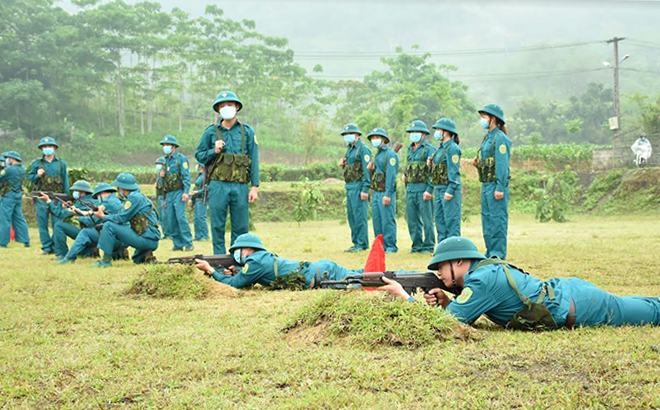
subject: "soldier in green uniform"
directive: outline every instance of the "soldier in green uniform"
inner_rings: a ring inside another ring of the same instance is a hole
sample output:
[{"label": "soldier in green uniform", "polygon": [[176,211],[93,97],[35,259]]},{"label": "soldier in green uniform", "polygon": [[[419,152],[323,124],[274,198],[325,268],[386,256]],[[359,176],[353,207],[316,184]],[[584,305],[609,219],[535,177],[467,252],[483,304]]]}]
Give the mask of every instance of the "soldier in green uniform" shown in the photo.
[{"label": "soldier in green uniform", "polygon": [[441,142],[430,162],[430,182],[435,188],[435,222],[438,242],[453,236],[461,236],[461,207],[462,203],[460,169],[461,150],[458,145],[459,139],[454,121],[447,118],[441,118],[432,126],[435,130],[434,138]]},{"label": "soldier in green uniform", "polygon": [[163,183],[165,175],[165,169],[166,161],[164,157],[160,157],[155,161],[155,165],[157,174],[157,180],[155,184],[158,211],[160,215],[161,228],[163,232],[162,239],[171,239],[170,224],[166,222],[166,215],[164,215],[165,203],[165,197]]},{"label": "soldier in green uniform", "polygon": [[425,123],[420,120],[414,120],[406,130],[411,141],[407,151],[407,164],[402,180],[406,187],[406,210],[408,230],[412,241],[411,253],[421,253],[432,254],[435,246],[435,235],[433,225],[433,186],[429,184],[429,167],[427,163],[435,152],[435,147],[425,139],[430,133]]},{"label": "soldier in green uniform", "polygon": [[[80,216],[78,219],[83,227],[77,235],[71,247],[64,257],[57,264],[74,263],[78,256],[89,256],[93,254],[97,245],[99,238],[99,231],[105,221],[102,219],[95,217],[92,211],[88,210],[85,215]],[[123,204],[115,195],[116,189],[107,183],[99,183],[93,191],[92,196],[95,201],[95,205],[102,209],[104,213],[109,215],[116,214],[122,210]],[[122,259],[125,247],[120,247],[113,252],[113,259]],[[77,186],[74,182],[72,190]]]},{"label": "soldier in green uniform", "polygon": [[192,242],[192,235],[186,213],[186,207],[189,199],[190,183],[190,176],[188,159],[184,155],[177,151],[179,145],[175,137],[171,135],[166,135],[160,142],[163,148],[166,163],[164,169],[165,174],[162,181],[165,206],[163,220],[165,224],[169,224],[169,229],[173,243],[172,251],[192,251],[194,248]]},{"label": "soldier in green uniform", "polygon": [[105,220],[99,238],[98,247],[103,253],[103,258],[95,263],[94,267],[107,267],[112,266],[112,256],[115,251],[125,245],[133,247],[135,250],[132,256],[133,263],[146,263],[154,261],[153,252],[158,248],[160,236],[158,224],[158,216],[154,204],[140,192],[134,176],[128,173],[120,173],[112,184],[117,187],[118,192],[125,200],[123,209],[118,214],[105,215],[102,209],[94,213],[95,217]]},{"label": "soldier in green uniform", "polygon": [[223,91],[218,95],[212,109],[220,114],[222,121],[207,127],[203,134],[194,157],[208,170],[209,176],[207,202],[210,209],[213,250],[215,254],[226,254],[225,235],[227,212],[229,208],[231,222],[231,244],[240,235],[249,231],[249,215],[248,204],[258,199],[259,174],[259,150],[255,132],[250,126],[239,121],[236,114],[244,106],[232,91]]},{"label": "soldier in green uniform", "polygon": [[488,131],[483,140],[477,156],[473,161],[473,165],[478,169],[479,179],[482,184],[481,203],[482,231],[487,250],[486,255],[489,258],[495,255],[505,260],[507,251],[508,212],[511,141],[508,137],[502,108],[496,104],[489,104],[477,112],[481,115],[481,127]]},{"label": "soldier in green uniform", "polygon": [[[69,250],[67,243],[67,236],[75,240],[82,228],[89,228],[94,226],[93,222],[87,218],[79,219],[80,215],[75,212],[74,208],[81,211],[88,211],[92,209],[85,203],[93,193],[91,185],[87,181],[79,180],[72,185],[70,189],[75,200],[73,204],[67,205],[54,201],[44,194],[40,195],[38,198],[46,203],[49,211],[57,220],[53,229],[52,241],[56,259],[63,259]],[[91,198],[89,205],[96,206],[96,201]],[[90,252],[82,256],[90,256]]]},{"label": "soldier in green uniform", "polygon": [[196,161],[196,165],[198,173],[195,180],[195,190],[191,191],[189,203],[193,208],[194,212],[194,241],[204,241],[209,238],[209,234],[207,220],[208,209],[206,204],[204,201],[204,182],[203,165]]},{"label": "soldier in green uniform", "polygon": [[[42,150],[43,156],[34,160],[31,164],[27,177],[29,181],[33,184],[33,191],[62,193],[69,194],[69,182],[67,166],[66,162],[55,155],[55,151],[59,146],[55,140],[51,137],[47,136],[42,138],[37,147]],[[51,216],[46,203],[42,200],[36,199],[36,210],[37,220],[42,252],[43,256],[54,252],[52,239],[48,227],[50,215],[51,227],[54,227],[56,220],[55,216]]]},{"label": "soldier in green uniform", "polygon": [[30,241],[28,227],[22,211],[22,195],[23,197],[22,185],[25,178],[25,171],[22,166],[22,160],[20,154],[15,151],[10,151],[3,154],[4,158],[4,167],[0,172],[0,248],[6,248],[10,240],[10,235],[11,227],[14,227],[16,241],[24,244],[25,247],[30,247]]},{"label": "soldier in green uniform", "polygon": [[387,145],[391,142],[384,128],[376,127],[369,133],[368,138],[377,151],[368,167],[372,173],[371,186],[373,190],[372,203],[372,215],[374,232],[374,236],[383,235],[383,243],[386,253],[396,253],[398,249],[396,244],[397,238],[396,211],[396,182],[399,160],[397,153]]},{"label": "soldier in green uniform", "polygon": [[[549,330],[579,326],[587,327],[605,325],[613,326],[634,325],[660,325],[660,298],[635,296],[619,297],[598,288],[589,282],[576,278],[555,278],[545,281],[541,281],[520,269],[497,258],[488,259],[479,252],[471,240],[460,237],[452,237],[440,242],[428,269],[435,271],[447,288],[459,288],[462,292],[453,301],[439,288],[432,289],[424,296],[429,305],[442,307],[461,322],[472,323],[483,314],[495,323],[512,329],[529,330]],[[389,284],[382,289],[403,299],[413,300],[398,283],[383,278]]]},{"label": "soldier in green uniform", "polygon": [[362,134],[357,125],[351,123],[344,126],[341,133],[347,145],[346,155],[339,161],[339,166],[344,169],[344,175],[346,194],[347,217],[351,231],[351,239],[353,244],[346,252],[355,252],[369,249],[368,236],[368,197],[370,186],[370,175],[367,168],[371,158],[371,150],[359,140]]},{"label": "soldier in green uniform", "polygon": [[196,260],[196,267],[216,280],[236,288],[242,288],[256,284],[267,286],[277,289],[299,290],[319,287],[322,280],[342,280],[348,275],[361,274],[363,270],[349,270],[330,260],[322,260],[315,262],[297,261],[281,258],[274,254],[267,251],[258,236],[247,233],[239,236],[229,250],[233,253],[235,260],[239,263],[239,268],[228,269],[218,273],[206,260]]}]

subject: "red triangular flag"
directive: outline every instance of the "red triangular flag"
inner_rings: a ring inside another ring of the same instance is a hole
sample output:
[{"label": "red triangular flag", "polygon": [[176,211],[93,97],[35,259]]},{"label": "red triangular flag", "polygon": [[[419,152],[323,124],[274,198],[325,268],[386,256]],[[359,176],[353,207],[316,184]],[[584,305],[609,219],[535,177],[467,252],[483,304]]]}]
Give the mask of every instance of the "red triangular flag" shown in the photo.
[{"label": "red triangular flag", "polygon": [[366,261],[364,272],[382,272],[386,270],[385,257],[385,253],[383,243],[383,238],[382,234],[376,237],[373,243],[369,254]]}]

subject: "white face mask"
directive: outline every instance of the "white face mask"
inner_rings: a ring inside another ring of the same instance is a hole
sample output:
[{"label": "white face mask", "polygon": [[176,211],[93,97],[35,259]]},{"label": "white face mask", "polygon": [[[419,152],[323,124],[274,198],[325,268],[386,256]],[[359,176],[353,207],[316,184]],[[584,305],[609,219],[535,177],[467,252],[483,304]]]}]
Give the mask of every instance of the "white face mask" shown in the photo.
[{"label": "white face mask", "polygon": [[235,107],[231,105],[228,105],[221,108],[220,107],[219,113],[222,118],[222,119],[227,120],[233,119],[236,115],[237,111],[236,107]]},{"label": "white face mask", "polygon": [[434,139],[439,141],[440,140],[443,138],[442,133],[442,131],[438,130],[437,129],[434,133]]},{"label": "white face mask", "polygon": [[156,170],[158,171],[162,170],[163,166],[162,164],[157,164],[156,166]]},{"label": "white face mask", "polygon": [[163,150],[164,154],[168,155],[172,153],[173,149],[174,148],[170,145],[163,145]]},{"label": "white face mask", "polygon": [[417,132],[413,132],[409,135],[411,142],[415,143],[419,143],[422,137],[422,133]]},{"label": "white face mask", "polygon": [[372,138],[371,141],[372,145],[377,148],[381,146],[382,144],[382,139],[378,139]]}]

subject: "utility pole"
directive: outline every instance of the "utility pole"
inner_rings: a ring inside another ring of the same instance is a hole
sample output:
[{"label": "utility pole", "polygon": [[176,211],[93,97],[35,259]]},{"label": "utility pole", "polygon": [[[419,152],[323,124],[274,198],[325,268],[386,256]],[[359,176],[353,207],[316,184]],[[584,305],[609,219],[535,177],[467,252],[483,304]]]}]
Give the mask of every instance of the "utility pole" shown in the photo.
[{"label": "utility pole", "polygon": [[607,41],[607,44],[612,43],[614,47],[614,61],[613,65],[614,79],[614,116],[616,119],[616,126],[614,135],[613,148],[613,167],[616,162],[616,159],[614,155],[615,151],[615,144],[619,137],[621,125],[620,122],[619,90],[619,63],[620,63],[618,55],[618,42],[626,39],[624,38],[615,37]]}]

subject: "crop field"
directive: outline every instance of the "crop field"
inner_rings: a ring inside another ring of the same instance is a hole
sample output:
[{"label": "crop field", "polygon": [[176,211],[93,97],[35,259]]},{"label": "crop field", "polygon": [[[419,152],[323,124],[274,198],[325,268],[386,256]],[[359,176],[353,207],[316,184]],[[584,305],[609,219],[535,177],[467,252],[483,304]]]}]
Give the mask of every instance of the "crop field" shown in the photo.
[{"label": "crop field", "polygon": [[[442,312],[422,305],[389,300],[379,292],[318,290],[297,292],[262,289],[234,290],[217,284],[214,292],[191,298],[159,298],[125,293],[146,269],[126,261],[116,262],[112,268],[92,268],[93,259],[80,259],[73,265],[56,265],[50,256],[40,256],[37,231],[31,228],[32,248],[13,243],[0,254],[0,409],[424,409],[439,408],[492,409],[660,409],[660,327],[588,328],[534,334],[504,330],[481,318],[472,329],[458,324]],[[509,226],[509,261],[542,278],[577,276],[618,295],[660,296],[660,275],[657,255],[660,248],[660,222],[656,216],[577,216],[567,223],[538,223],[529,215],[513,214]],[[305,260],[332,259],[347,267],[363,268],[367,253],[349,254],[342,251],[350,246],[349,226],[335,221],[292,223],[256,223],[256,232],[270,251],[288,259]],[[303,329],[288,330],[312,309],[334,297],[345,302],[330,315],[361,315],[360,327],[319,321]],[[404,221],[399,221],[399,253],[387,256],[388,269],[425,270],[429,255],[409,254],[410,242]],[[478,216],[463,224],[463,235],[473,239],[484,250]],[[156,254],[161,261],[170,256],[171,240],[164,240]],[[196,243],[195,253],[211,253],[211,242]],[[437,314],[443,327],[423,329]],[[423,339],[431,331],[440,336]]]}]

